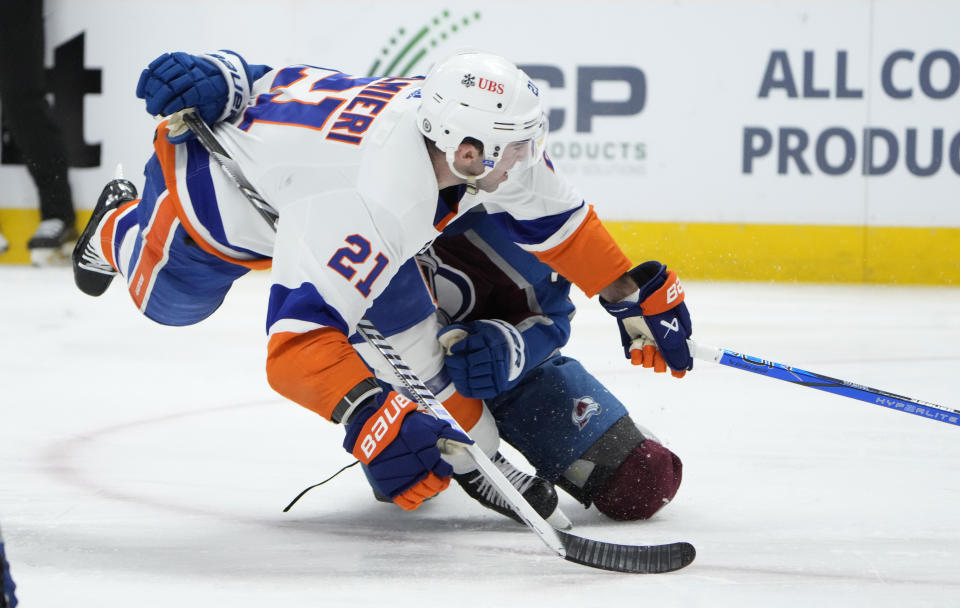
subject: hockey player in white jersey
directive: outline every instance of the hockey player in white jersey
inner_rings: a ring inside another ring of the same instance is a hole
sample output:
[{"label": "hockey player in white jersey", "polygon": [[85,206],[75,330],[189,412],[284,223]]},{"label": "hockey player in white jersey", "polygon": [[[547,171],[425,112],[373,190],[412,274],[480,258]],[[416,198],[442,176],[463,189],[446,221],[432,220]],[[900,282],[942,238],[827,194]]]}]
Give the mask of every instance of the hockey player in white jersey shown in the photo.
[{"label": "hockey player in white jersey", "polygon": [[[442,399],[452,393],[451,378],[462,395],[486,399],[493,413],[484,409],[485,424],[479,423],[470,430],[492,453],[500,433],[548,479],[523,474],[497,452],[492,457],[525,496],[546,518],[558,502],[551,482],[558,482],[585,505],[595,504],[604,513],[619,520],[649,518],[674,497],[680,482],[682,465],[678,457],[663,446],[648,431],[638,429],[624,406],[574,359],[556,355],[568,338],[573,307],[568,298],[570,284],[507,238],[496,217],[481,211],[468,213],[445,230],[429,252],[417,257],[432,288],[427,292],[416,265],[408,261],[365,315],[403,351],[404,358]],[[516,517],[477,471],[454,475],[467,492],[484,505],[506,515]],[[350,339],[386,384],[394,380],[392,369],[355,333]],[[434,337],[442,326],[434,313],[438,306],[445,323],[456,322],[442,330],[448,344],[455,336],[466,335],[445,357]],[[169,91],[156,86],[145,96],[147,103],[169,104]],[[648,345],[647,367],[666,368],[653,345]],[[210,97],[217,111],[227,102],[225,89],[220,98]],[[161,79],[166,87],[170,74]]]},{"label": "hockey player in white jersey", "polygon": [[[115,182],[107,186],[75,251],[75,278],[82,291],[99,296],[117,272],[125,278],[132,298],[145,315],[163,324],[182,325],[198,322],[213,312],[234,280],[250,268],[274,267],[268,312],[268,380],[279,393],[334,421],[349,423],[345,446],[370,468],[376,489],[405,508],[416,508],[424,498],[445,489],[452,469],[435,448],[437,438],[458,436],[449,426],[422,413],[395,391],[382,392],[347,341],[357,321],[406,260],[434,239],[448,222],[478,202],[478,192],[493,193],[483,201],[498,214],[509,237],[592,295],[599,293],[619,322],[626,352],[638,341],[653,341],[677,373],[693,367],[685,342],[691,328],[678,281],[661,266],[642,265],[627,274],[630,264],[589,207],[556,175],[541,152],[546,126],[536,87],[520,70],[502,58],[480,53],[459,54],[439,64],[424,81],[404,78],[357,79],[333,70],[302,65],[273,70],[260,78],[238,58],[222,52],[213,59],[241,96],[223,108],[216,132],[256,189],[280,211],[276,236],[225,176],[210,168],[209,156],[196,140],[169,142],[169,122],[159,126],[141,200],[136,198],[131,183]],[[449,409],[468,430],[482,415],[480,400],[461,398]],[[650,334],[643,315],[667,332]],[[243,102],[249,80],[255,80],[251,104]]]}]

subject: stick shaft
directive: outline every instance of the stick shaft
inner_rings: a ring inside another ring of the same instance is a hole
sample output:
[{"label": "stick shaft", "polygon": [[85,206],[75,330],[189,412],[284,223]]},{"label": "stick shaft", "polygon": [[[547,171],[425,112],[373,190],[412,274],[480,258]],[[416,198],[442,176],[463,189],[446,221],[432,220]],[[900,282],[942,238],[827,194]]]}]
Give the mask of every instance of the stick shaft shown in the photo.
[{"label": "stick shaft", "polygon": [[775,379],[831,393],[918,416],[960,426],[960,411],[916,399],[834,378],[802,369],[736,352],[723,348],[698,344],[691,340],[687,342],[694,357],[698,359],[711,361],[726,366],[766,376]]},{"label": "stick shaft", "polygon": [[181,119],[195,135],[216,163],[234,183],[252,206],[269,226],[275,231],[278,218],[278,213],[258,192],[249,182],[236,162],[223,147],[210,127],[193,111],[182,111]]}]

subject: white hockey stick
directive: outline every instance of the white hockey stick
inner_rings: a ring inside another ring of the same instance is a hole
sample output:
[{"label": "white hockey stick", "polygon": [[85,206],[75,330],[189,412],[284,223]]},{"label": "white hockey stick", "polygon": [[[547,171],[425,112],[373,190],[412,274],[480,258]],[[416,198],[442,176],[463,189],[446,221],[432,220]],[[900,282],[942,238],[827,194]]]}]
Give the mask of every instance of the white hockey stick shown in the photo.
[{"label": "white hockey stick", "polygon": [[[631,573],[657,573],[673,571],[689,565],[695,559],[696,551],[691,543],[681,542],[657,545],[623,545],[588,539],[555,529],[545,521],[475,443],[470,445],[448,441],[440,449],[464,449],[484,475],[530,529],[534,531],[551,550],[568,561],[596,568]],[[418,404],[438,418],[448,422],[452,427],[469,436],[423,383],[403,361],[401,357],[368,320],[362,319],[356,329],[388,362]],[[212,130],[191,111],[183,111],[182,120],[197,137],[224,172],[237,186],[251,204],[274,230],[279,216],[273,207],[263,199],[246,179],[238,165],[220,144]]]}]

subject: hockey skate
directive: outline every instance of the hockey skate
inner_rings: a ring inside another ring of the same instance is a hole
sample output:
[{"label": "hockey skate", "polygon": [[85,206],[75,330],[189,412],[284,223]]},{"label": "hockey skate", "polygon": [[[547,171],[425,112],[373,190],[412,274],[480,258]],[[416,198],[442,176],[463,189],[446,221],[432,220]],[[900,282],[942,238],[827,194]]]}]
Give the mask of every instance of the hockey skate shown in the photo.
[{"label": "hockey skate", "polygon": [[[566,530],[572,528],[572,524],[559,507],[557,494],[553,484],[543,478],[520,471],[498,452],[492,460],[494,464],[537,512],[542,517],[555,528]],[[478,469],[464,474],[454,475],[454,478],[470,497],[488,508],[513,519],[519,523],[523,523],[496,489],[487,480]]]},{"label": "hockey skate", "polygon": [[39,267],[50,266],[61,266],[65,264],[71,248],[77,237],[77,232],[73,225],[58,218],[50,218],[42,221],[35,232],[28,241],[27,246],[32,264]]},{"label": "hockey skate", "polygon": [[93,241],[94,236],[98,234],[98,228],[107,212],[137,198],[137,191],[135,186],[127,180],[117,176],[105,186],[95,206],[90,219],[77,242],[72,255],[75,283],[80,290],[91,296],[100,296],[105,292],[116,273],[115,269],[104,259]]}]

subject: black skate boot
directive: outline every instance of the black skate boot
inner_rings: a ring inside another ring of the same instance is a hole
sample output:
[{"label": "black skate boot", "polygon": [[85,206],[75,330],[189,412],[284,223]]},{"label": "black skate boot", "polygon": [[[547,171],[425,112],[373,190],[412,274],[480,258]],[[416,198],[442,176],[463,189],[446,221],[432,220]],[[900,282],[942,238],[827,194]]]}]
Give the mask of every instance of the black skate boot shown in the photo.
[{"label": "black skate boot", "polygon": [[[558,506],[558,496],[552,483],[542,478],[522,472],[516,468],[498,452],[492,461],[504,474],[511,483],[538,513],[542,517],[555,528],[566,530],[571,528],[572,524]],[[519,522],[523,523],[497,491],[486,479],[480,469],[460,475],[454,475],[454,478],[466,492],[470,496],[484,506]]]},{"label": "black skate boot", "polygon": [[100,255],[91,241],[106,213],[118,207],[122,204],[137,198],[137,188],[129,181],[119,177],[109,182],[104,188],[93,211],[90,219],[77,242],[72,255],[75,283],[80,290],[91,296],[100,296],[105,292],[116,273],[115,269]]},{"label": "black skate boot", "polygon": [[63,265],[66,259],[66,255],[70,250],[70,246],[77,238],[77,232],[72,223],[68,223],[58,217],[43,220],[27,243],[27,247],[30,253],[31,263],[36,266]]}]

